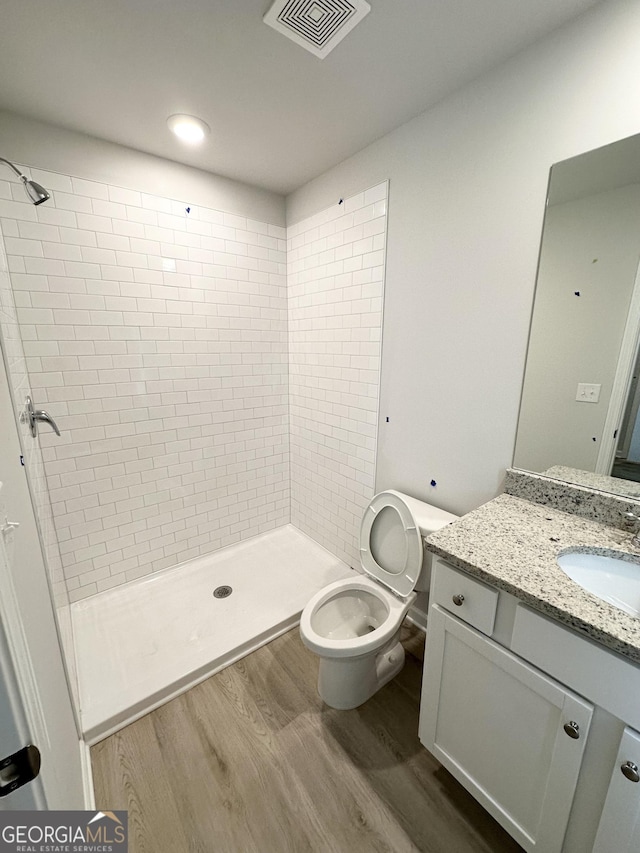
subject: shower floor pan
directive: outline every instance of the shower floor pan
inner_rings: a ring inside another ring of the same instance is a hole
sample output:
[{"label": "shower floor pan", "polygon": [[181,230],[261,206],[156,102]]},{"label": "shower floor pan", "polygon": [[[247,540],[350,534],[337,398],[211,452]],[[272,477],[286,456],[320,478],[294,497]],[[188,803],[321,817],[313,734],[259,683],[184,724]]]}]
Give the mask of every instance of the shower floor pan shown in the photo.
[{"label": "shower floor pan", "polygon": [[[85,740],[93,744],[290,629],[299,622],[301,612],[310,597],[330,582],[351,576],[352,569],[289,524],[239,544],[74,603],[71,608],[78,673],[81,723]],[[225,589],[213,596],[218,587],[232,587],[230,595]]]}]

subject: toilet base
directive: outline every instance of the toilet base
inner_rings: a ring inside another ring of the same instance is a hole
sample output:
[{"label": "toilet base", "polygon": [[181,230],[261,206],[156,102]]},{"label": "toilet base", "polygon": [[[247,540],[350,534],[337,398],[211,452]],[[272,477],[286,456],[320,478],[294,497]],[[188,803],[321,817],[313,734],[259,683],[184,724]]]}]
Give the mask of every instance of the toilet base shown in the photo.
[{"label": "toilet base", "polygon": [[400,672],[404,665],[405,655],[404,648],[398,639],[399,633],[380,650],[365,656],[348,658],[334,658],[320,657],[318,680],[318,692],[325,703],[334,709],[341,710],[353,709],[361,705]]}]

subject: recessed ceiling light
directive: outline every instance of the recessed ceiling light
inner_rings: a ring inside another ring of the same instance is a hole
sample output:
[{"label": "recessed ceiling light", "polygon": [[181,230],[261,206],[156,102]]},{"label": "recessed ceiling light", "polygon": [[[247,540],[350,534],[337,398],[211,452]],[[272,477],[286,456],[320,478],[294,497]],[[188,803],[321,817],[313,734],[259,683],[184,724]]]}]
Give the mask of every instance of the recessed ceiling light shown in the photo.
[{"label": "recessed ceiling light", "polygon": [[206,136],[210,133],[210,127],[202,120],[193,116],[181,114],[171,115],[166,121],[171,131],[183,141],[192,144],[197,144],[203,141]]}]

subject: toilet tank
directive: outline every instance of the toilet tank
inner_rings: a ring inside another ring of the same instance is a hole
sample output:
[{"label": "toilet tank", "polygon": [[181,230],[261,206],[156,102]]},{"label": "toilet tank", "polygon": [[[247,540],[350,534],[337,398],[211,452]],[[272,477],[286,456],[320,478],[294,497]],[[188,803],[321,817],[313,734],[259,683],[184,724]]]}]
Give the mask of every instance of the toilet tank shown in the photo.
[{"label": "toilet tank", "polygon": [[[410,510],[424,538],[425,537],[460,518],[458,516],[400,492],[388,490],[400,497]],[[431,572],[432,554],[425,549],[424,553],[422,570],[415,587],[416,592],[429,591]]]}]

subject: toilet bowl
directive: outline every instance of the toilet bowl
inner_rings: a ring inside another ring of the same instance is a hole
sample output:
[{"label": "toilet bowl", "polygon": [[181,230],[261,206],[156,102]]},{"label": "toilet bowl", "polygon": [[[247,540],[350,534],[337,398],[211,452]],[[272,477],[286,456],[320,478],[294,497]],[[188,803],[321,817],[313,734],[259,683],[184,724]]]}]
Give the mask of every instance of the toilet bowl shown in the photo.
[{"label": "toilet bowl", "polygon": [[423,551],[423,536],[428,534],[455,520],[457,516],[395,491],[389,490],[375,496],[365,510],[360,527],[360,558],[364,574],[330,584],[312,597],[302,612],[300,630],[303,643],[319,656],[318,692],[330,707],[343,710],[358,707],[396,675],[404,665],[404,650],[399,640],[400,628],[405,616],[416,598],[416,589],[428,589],[431,556]]}]

